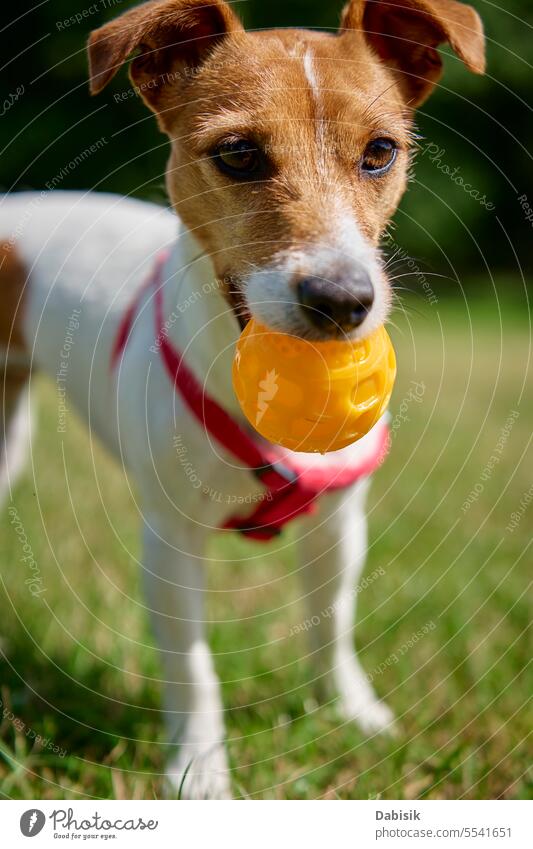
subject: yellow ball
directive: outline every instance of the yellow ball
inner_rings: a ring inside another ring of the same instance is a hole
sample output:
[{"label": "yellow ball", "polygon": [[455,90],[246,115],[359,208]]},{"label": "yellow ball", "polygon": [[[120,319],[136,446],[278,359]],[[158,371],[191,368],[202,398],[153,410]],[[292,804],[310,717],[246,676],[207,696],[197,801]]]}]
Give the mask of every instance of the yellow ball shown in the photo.
[{"label": "yellow ball", "polygon": [[395,354],[389,337],[383,325],[364,340],[315,342],[273,331],[251,319],[238,340],[233,367],[233,383],[235,392],[245,416],[258,432],[269,441],[295,451],[324,453],[342,448],[359,439],[371,429],[385,411],[390,398],[396,374]]}]

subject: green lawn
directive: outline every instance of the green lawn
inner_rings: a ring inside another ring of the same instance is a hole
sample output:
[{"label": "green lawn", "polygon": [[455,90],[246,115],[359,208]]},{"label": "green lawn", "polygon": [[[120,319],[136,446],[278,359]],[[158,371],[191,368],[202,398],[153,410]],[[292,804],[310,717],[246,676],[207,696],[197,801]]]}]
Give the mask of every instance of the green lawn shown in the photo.
[{"label": "green lawn", "polygon": [[[513,531],[505,530],[531,484],[531,374],[527,375],[529,332],[525,311],[480,301],[431,304],[409,300],[409,314],[396,313],[392,333],[398,356],[399,374],[391,409],[407,420],[396,419],[391,457],[376,476],[371,493],[371,545],[366,574],[382,566],[384,573],[359,594],[360,615],[356,635],[363,662],[379,694],[395,708],[401,729],[399,739],[364,739],[357,729],[340,721],[333,704],[318,706],[308,685],[315,673],[303,634],[289,637],[290,627],[303,619],[290,536],[280,549],[253,548],[237,538],[225,538],[214,545],[209,611],[215,660],[223,683],[235,794],[255,798],[525,798],[531,791],[530,763],[527,670],[532,648],[527,638],[530,611],[526,595],[531,563],[532,503]],[[54,387],[37,378],[32,388],[40,409],[30,473],[17,485],[13,499],[46,591],[34,598],[25,584],[29,571],[5,504],[1,521],[0,791],[6,798],[150,798],[162,796],[161,774],[165,756],[159,712],[159,666],[138,588],[138,509],[119,470],[71,415],[62,446],[57,434]],[[519,412],[502,442],[501,431],[514,410]],[[216,552],[236,560],[215,565]],[[497,461],[483,474],[500,441]],[[420,400],[408,396],[417,380]]]}]

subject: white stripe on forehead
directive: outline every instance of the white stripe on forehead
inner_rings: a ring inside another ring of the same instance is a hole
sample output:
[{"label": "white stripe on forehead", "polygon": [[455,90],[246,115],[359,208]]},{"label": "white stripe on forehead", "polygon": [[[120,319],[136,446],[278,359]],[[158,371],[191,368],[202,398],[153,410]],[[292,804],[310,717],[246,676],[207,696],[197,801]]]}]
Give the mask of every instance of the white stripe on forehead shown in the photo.
[{"label": "white stripe on forehead", "polygon": [[306,76],[312,91],[315,102],[318,108],[321,106],[319,89],[313,59],[313,55],[310,48],[307,49],[303,57],[303,65]]},{"label": "white stripe on forehead", "polygon": [[316,115],[316,138],[318,149],[319,164],[325,169],[326,161],[324,126],[324,119],[323,102],[320,89],[316,73],[315,63],[311,49],[307,48],[303,58],[303,66],[305,75],[312,93]]}]

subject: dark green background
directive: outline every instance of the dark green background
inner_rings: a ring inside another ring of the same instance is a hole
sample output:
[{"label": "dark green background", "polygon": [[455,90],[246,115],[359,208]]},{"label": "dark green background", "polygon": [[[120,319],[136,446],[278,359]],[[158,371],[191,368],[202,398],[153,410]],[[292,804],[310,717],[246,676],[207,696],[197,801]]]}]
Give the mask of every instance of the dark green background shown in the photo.
[{"label": "dark green background", "polygon": [[[433,142],[445,150],[441,161],[457,171],[496,207],[490,212],[436,167],[427,156],[418,156],[414,180],[396,216],[396,241],[427,271],[445,275],[435,279],[435,290],[489,286],[492,272],[506,291],[521,291],[520,270],[530,269],[533,222],[528,222],[517,198],[525,193],[533,207],[533,190],[531,186],[530,125],[531,46],[533,38],[532,17],[528,0],[507,0],[503,10],[484,0],[475,3],[485,22],[488,39],[488,75],[482,78],[469,74],[454,56],[448,55],[443,83],[420,110],[417,123],[426,143]],[[168,145],[138,98],[115,104],[112,93],[129,87],[125,70],[121,71],[109,89],[93,100],[87,93],[85,43],[89,31],[130,6],[130,1],[97,0],[98,10],[79,23],[61,29],[57,23],[92,5],[90,0],[46,0],[42,3],[12,6],[5,15],[2,54],[2,99],[23,85],[24,93],[1,117],[3,155],[0,160],[0,184],[3,189],[41,188],[89,145],[104,136],[106,145],[61,180],[59,188],[97,188],[166,202],[163,180]],[[336,28],[342,3],[313,0],[250,0],[234,4],[249,27],[292,26]]]}]

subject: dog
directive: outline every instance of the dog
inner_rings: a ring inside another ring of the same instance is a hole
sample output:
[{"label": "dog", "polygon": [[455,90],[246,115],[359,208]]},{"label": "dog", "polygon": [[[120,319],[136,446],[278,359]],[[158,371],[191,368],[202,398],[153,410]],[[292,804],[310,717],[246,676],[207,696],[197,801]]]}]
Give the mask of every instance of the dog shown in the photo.
[{"label": "dog", "polygon": [[[0,328],[4,357],[3,439],[0,486],[6,498],[23,465],[30,429],[27,392],[29,373],[35,367],[54,377],[63,369],[69,398],[137,483],[143,518],[143,583],[164,670],[163,706],[171,752],[167,773],[174,788],[187,798],[229,798],[231,790],[220,689],[205,633],[205,551],[207,539],[220,527],[267,539],[295,519],[314,662],[322,694],[338,699],[339,710],[369,735],[394,728],[392,711],[377,698],[358,660],[353,646],[354,588],[366,551],[365,501],[371,470],[381,461],[386,437],[383,421],[350,448],[320,457],[278,451],[250,434],[232,390],[231,369],[236,339],[250,316],[276,330],[313,340],[362,339],[388,319],[392,292],[378,243],[406,187],[414,142],[413,117],[441,76],[442,64],[437,47],[446,41],[471,72],[484,72],[483,26],[472,7],[450,0],[349,0],[336,34],[295,29],[247,32],[224,0],[157,0],[136,6],[92,33],[88,45],[91,93],[99,94],[131,54],[130,80],[171,142],[166,183],[173,211],[131,199],[96,193],[22,193],[4,197],[0,209],[0,283],[3,300]],[[67,323],[74,313],[76,320],[68,353],[61,349]],[[322,483],[299,489],[299,476],[315,474]],[[348,469],[348,484],[330,486]],[[284,499],[288,491],[296,498],[294,510]]]}]

